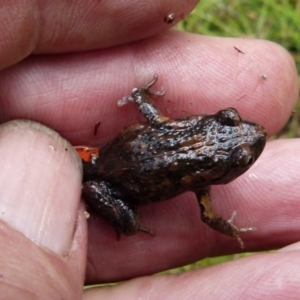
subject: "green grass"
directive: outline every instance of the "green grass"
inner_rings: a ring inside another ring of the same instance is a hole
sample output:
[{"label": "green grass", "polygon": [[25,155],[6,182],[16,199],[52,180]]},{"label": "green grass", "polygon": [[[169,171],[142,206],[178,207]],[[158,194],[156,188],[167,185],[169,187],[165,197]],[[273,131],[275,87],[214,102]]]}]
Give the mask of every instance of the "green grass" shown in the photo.
[{"label": "green grass", "polygon": [[162,272],[157,275],[168,274],[179,274],[190,270],[207,267],[210,266],[226,262],[232,260],[252,255],[255,253],[240,253],[242,254],[238,254],[223,256],[215,257],[211,258],[209,257],[191,264],[182,267],[176,268],[163,272]]},{"label": "green grass", "polygon": [[207,35],[235,37],[247,36],[248,37],[264,39],[275,41],[283,46],[291,52],[295,58],[299,67],[300,62],[299,58],[300,42],[300,0],[283,0],[279,1],[269,0],[250,0],[246,1],[232,0],[202,0],[190,15],[178,25],[181,30]]}]

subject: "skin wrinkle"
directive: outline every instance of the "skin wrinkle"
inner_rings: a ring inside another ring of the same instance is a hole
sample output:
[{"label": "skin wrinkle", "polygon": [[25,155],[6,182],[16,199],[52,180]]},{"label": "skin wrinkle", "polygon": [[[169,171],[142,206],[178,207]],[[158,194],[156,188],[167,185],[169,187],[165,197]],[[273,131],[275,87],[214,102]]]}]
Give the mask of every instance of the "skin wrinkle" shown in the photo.
[{"label": "skin wrinkle", "polygon": [[28,7],[29,14],[31,14],[33,10],[33,13],[35,22],[32,23],[34,23],[33,28],[34,28],[32,33],[31,44],[32,46],[29,54],[31,54],[34,50],[40,38],[40,30],[42,22],[41,19],[40,8],[39,4],[42,2],[38,0],[31,0],[31,3],[33,3],[33,7],[29,8],[27,0],[24,0],[25,2],[26,7]]},{"label": "skin wrinkle", "polygon": [[[9,290],[10,289],[14,291],[15,294],[17,290],[18,292],[18,293],[24,297],[23,299],[37,299],[39,295],[38,295],[36,291],[32,290],[21,284],[17,284],[19,283],[16,281],[4,281],[5,277],[4,276],[0,276],[0,290],[5,290],[6,292],[6,294]],[[22,269],[18,270],[21,271],[22,271]]]},{"label": "skin wrinkle", "polygon": [[[151,36],[162,30],[166,31],[170,27],[163,22],[163,18],[162,11],[172,2],[172,9],[176,13],[180,11],[189,12],[197,1],[190,1],[189,3],[181,1],[175,2],[170,0],[158,3],[159,2],[139,1],[126,1],[122,2],[112,1],[107,2],[103,1],[87,0],[89,1],[70,1],[66,2],[57,1],[53,2],[41,1],[40,10],[42,14],[47,16],[43,22],[41,28],[51,28],[46,32],[41,32],[40,37],[41,43],[36,47],[35,54],[45,50],[46,46],[54,52],[56,52],[58,48],[62,48],[64,52],[70,52],[80,45],[81,50],[89,50],[99,48],[107,48],[113,46],[130,42]],[[58,13],[54,14],[52,10],[54,2]],[[119,21],[116,24],[116,15]],[[138,28],[135,23],[139,23]],[[148,15],[152,15],[151,19]]]},{"label": "skin wrinkle", "polygon": [[[0,26],[1,28],[3,23],[3,28],[1,36],[2,41],[0,49],[2,65],[2,68],[8,66],[12,63],[17,62],[29,55],[34,47],[35,42],[38,37],[35,33],[37,27],[32,17],[34,9],[29,5],[28,7],[28,1],[24,0],[13,0],[11,1],[3,1],[0,12],[3,17],[1,19]],[[24,28],[31,30],[25,33]]]}]

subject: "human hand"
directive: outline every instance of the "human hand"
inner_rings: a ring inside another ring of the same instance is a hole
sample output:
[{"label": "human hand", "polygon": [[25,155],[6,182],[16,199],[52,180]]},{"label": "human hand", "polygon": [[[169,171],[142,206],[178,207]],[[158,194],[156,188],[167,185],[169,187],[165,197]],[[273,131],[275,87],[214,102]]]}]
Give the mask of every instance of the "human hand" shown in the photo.
[{"label": "human hand", "polygon": [[[156,100],[162,112],[169,116],[211,113],[229,106],[235,107],[245,119],[265,126],[270,136],[279,130],[290,116],[297,99],[297,81],[294,63],[286,51],[272,43],[255,40],[211,38],[173,31],[160,33],[168,25],[159,23],[169,10],[167,2],[159,3],[152,12],[146,5],[143,10],[133,1],[122,5],[118,1],[117,30],[108,19],[111,1],[107,4],[91,1],[68,15],[72,3],[58,2],[56,8],[49,2],[39,11],[44,14],[38,26],[32,18],[34,10],[15,5],[23,17],[7,24],[8,35],[1,37],[8,49],[0,48],[2,70],[0,79],[1,103],[1,123],[18,118],[25,118],[43,123],[57,131],[72,144],[103,144],[114,137],[125,126],[143,120],[134,106],[118,108],[116,102],[133,88],[149,81],[156,72],[159,76],[158,87],[162,86],[167,90],[165,100]],[[14,122],[0,127],[1,186],[0,209],[0,243],[1,247],[0,270],[1,294],[15,298],[81,299],[83,280],[88,283],[116,281],[149,274],[195,261],[206,256],[227,254],[241,250],[237,242],[212,230],[200,221],[195,195],[186,194],[169,201],[153,204],[140,208],[142,223],[156,232],[154,239],[142,233],[116,241],[115,231],[101,219],[90,220],[88,233],[80,199],[81,172],[79,160],[69,145],[54,133],[35,123]],[[212,187],[212,200],[217,211],[225,218],[237,209],[236,225],[243,227],[255,226],[258,230],[242,235],[247,252],[285,246],[298,240],[299,215],[298,190],[300,160],[297,153],[299,140],[270,141],[259,160],[247,173],[228,185]],[[84,292],[84,299],[128,297],[170,298],[195,297],[236,298],[255,295],[293,295],[299,278],[297,244],[275,253],[261,254],[210,268],[185,273],[179,276],[160,276],[135,279],[113,288],[94,289]],[[171,5],[176,16],[192,9],[184,2]],[[92,134],[96,121],[102,121],[96,137]],[[34,55],[24,59],[28,53],[50,53],[42,56]],[[88,239],[88,260],[86,265],[87,235]],[[102,23],[95,35],[95,26]],[[267,74],[267,80],[262,79],[261,74]],[[234,47],[241,49],[244,54],[237,52]],[[92,52],[83,52],[91,49],[99,49]],[[62,26],[56,25],[63,18]]]}]

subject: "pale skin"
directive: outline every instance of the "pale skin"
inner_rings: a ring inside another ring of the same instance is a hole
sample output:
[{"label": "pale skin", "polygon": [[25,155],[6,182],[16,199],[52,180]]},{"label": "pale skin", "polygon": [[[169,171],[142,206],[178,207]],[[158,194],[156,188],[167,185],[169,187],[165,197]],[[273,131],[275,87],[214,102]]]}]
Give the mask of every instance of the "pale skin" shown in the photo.
[{"label": "pale skin", "polygon": [[[172,200],[141,207],[139,211],[144,224],[155,232],[155,238],[142,233],[116,241],[115,231],[101,219],[92,218],[87,222],[81,197],[81,175],[80,162],[69,144],[55,133],[36,123],[19,121],[0,126],[0,185],[1,189],[0,206],[0,294],[15,299],[47,298],[52,299],[104,299],[183,298],[216,299],[263,298],[297,297],[300,280],[299,249],[300,227],[300,164],[298,139],[281,140],[269,142],[263,154],[250,170],[229,185],[213,187],[211,195],[215,210],[226,218],[231,216],[233,209],[239,212],[234,223],[240,227],[256,226],[256,231],[241,234],[247,251],[283,248],[276,252],[257,255],[213,267],[185,273],[179,276],[145,276],[167,269],[193,262],[207,256],[241,252],[237,241],[213,231],[200,221],[194,194],[185,194]],[[4,29],[0,34],[0,90],[1,124],[14,119],[28,119],[40,122],[52,128],[74,145],[84,144],[103,145],[112,138],[125,126],[143,120],[136,108],[130,104],[119,108],[116,101],[129,94],[133,87],[149,82],[155,72],[159,75],[158,87],[163,86],[168,96],[156,101],[165,115],[174,117],[191,113],[213,113],[225,107],[235,107],[243,118],[263,125],[270,136],[279,131],[289,118],[297,100],[297,76],[293,60],[285,50],[276,44],[260,40],[214,38],[163,30],[170,27],[162,21],[172,6],[175,15],[188,14],[196,3],[184,1],[151,1],[151,6],[139,6],[140,1],[129,1],[115,5],[118,1],[86,1],[80,6],[77,0],[64,5],[62,1],[25,1],[2,1],[0,17]],[[109,282],[134,278],[116,287],[82,291],[83,284]],[[118,7],[115,18],[116,26],[112,17],[112,7]],[[101,125],[94,137],[94,124],[99,121]]]}]

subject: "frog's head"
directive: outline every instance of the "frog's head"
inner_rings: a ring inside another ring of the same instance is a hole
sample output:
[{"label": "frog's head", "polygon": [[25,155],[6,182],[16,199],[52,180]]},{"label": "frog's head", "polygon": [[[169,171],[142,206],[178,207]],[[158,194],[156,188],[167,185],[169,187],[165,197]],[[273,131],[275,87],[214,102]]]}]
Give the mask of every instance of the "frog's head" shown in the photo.
[{"label": "frog's head", "polygon": [[263,151],[266,141],[266,130],[260,125],[242,120],[236,110],[231,108],[219,111],[215,116],[215,118],[223,130],[224,134],[220,133],[218,138],[227,150],[227,156],[224,162],[223,169],[224,173],[220,179],[219,177],[220,183],[228,183],[248,170],[254,163]]}]

